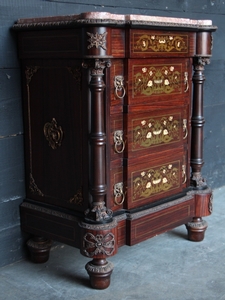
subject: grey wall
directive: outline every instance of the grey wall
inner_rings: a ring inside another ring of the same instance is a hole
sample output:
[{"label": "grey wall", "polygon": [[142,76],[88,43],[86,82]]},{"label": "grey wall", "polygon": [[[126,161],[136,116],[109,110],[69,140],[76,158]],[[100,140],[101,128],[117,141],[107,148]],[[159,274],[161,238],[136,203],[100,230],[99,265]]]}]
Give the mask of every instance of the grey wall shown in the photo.
[{"label": "grey wall", "polygon": [[24,183],[23,152],[23,132],[21,102],[20,77],[19,63],[17,59],[15,36],[10,30],[14,22],[19,18],[74,14],[89,11],[106,11],[114,13],[155,15],[181,17],[197,19],[212,19],[214,24],[220,28],[214,35],[214,42],[213,57],[210,65],[206,67],[205,98],[204,112],[206,121],[204,143],[204,157],[206,162],[202,172],[212,189],[225,185],[225,85],[225,53],[224,49],[225,43],[225,0],[219,0],[149,0],[127,1],[115,0],[111,1],[93,0],[80,1],[76,0],[0,0],[0,266],[17,261],[25,256],[24,241],[27,237],[20,232],[19,221],[19,206],[25,194]]}]

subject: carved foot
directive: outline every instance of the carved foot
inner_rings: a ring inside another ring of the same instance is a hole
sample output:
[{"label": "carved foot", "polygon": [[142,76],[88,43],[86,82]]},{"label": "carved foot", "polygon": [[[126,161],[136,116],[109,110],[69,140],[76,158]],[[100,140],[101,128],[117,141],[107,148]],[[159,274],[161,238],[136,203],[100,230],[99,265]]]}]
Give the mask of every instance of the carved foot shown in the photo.
[{"label": "carved foot", "polygon": [[110,284],[110,277],[113,270],[113,265],[112,263],[107,261],[104,259],[93,259],[93,260],[86,264],[85,268],[87,271],[90,277],[90,281],[91,285],[94,289],[107,289]]},{"label": "carved foot", "polygon": [[203,240],[204,238],[205,232],[207,228],[208,225],[206,221],[202,220],[202,218],[193,218],[192,222],[187,223],[186,226],[186,227],[188,231],[188,239],[195,242],[199,242]]},{"label": "carved foot", "polygon": [[29,240],[28,239],[27,245],[29,249],[31,256],[31,260],[36,263],[45,263],[49,258],[49,253],[51,248],[52,242],[49,240],[42,237],[35,237]]}]

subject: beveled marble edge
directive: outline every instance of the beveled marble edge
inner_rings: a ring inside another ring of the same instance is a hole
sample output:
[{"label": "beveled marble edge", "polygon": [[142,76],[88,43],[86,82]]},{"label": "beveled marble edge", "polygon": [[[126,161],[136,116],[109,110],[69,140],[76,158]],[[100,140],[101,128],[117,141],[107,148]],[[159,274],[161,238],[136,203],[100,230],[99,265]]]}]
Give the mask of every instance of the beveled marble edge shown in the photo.
[{"label": "beveled marble edge", "polygon": [[212,21],[210,20],[197,20],[185,18],[166,17],[155,16],[139,15],[127,15],[126,18],[127,21],[135,21],[152,22],[167,23],[178,24],[176,25],[182,24],[191,25],[210,26],[212,25]]},{"label": "beveled marble edge", "polygon": [[86,12],[76,15],[55,16],[51,17],[29,18],[24,19],[20,19],[16,22],[14,26],[23,26],[27,27],[32,26],[42,26],[42,27],[50,25],[53,26],[58,26],[61,24],[67,25],[79,23],[85,23],[91,24],[102,23],[106,24],[107,22],[111,24],[123,24],[144,25],[154,26],[161,25],[165,24],[172,27],[180,27],[178,26],[187,27],[212,27],[212,20],[197,20],[185,18],[164,17],[158,16],[141,15],[129,14],[126,15],[122,14],[114,14],[107,12]]}]

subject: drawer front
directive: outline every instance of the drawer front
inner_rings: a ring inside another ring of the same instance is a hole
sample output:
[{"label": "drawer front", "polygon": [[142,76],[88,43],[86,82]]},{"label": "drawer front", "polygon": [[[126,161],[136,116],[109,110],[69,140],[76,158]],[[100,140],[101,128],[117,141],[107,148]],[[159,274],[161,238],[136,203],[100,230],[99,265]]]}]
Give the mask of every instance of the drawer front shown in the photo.
[{"label": "drawer front", "polygon": [[[149,155],[141,158],[137,164],[137,160],[128,160],[127,173],[128,182],[127,183],[127,187],[126,204],[128,209],[129,209],[155,202],[160,199],[165,198],[177,193],[181,192],[187,180],[186,171],[185,151],[176,149],[178,150],[168,151],[159,153],[158,158],[154,160],[154,156]],[[135,164],[131,163],[135,162]]]},{"label": "drawer front", "polygon": [[173,99],[179,97],[183,99],[189,96],[190,89],[191,83],[191,78],[190,61],[187,59],[175,59],[171,60],[161,59],[157,60],[153,59],[145,60],[140,59],[138,60],[129,60],[129,65],[128,80],[129,84],[128,91],[128,104],[134,105],[138,103],[149,104],[149,105],[155,102],[162,102],[164,101],[168,104],[173,104]]},{"label": "drawer front", "polygon": [[188,111],[188,106],[184,106],[173,108],[153,110],[151,106],[146,106],[144,112],[142,113],[131,112],[126,115],[126,143],[125,152],[127,157],[138,157],[152,153],[157,153],[163,150],[168,150],[172,148],[177,147],[183,144],[187,144],[189,128]]},{"label": "drawer front", "polygon": [[194,55],[195,51],[195,43],[196,37],[195,33],[180,32],[156,31],[143,30],[132,29],[130,32],[130,57],[134,58],[138,57],[143,58],[154,57],[152,56],[161,57],[166,56],[175,57],[173,56],[180,57],[178,56],[186,57]]}]

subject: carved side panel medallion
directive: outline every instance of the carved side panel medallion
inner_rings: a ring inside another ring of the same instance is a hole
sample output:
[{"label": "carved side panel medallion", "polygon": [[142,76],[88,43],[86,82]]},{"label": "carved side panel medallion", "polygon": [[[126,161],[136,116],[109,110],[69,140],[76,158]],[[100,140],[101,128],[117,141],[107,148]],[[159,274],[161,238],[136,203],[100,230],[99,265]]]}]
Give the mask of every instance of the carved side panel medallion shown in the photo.
[{"label": "carved side panel medallion", "polygon": [[54,150],[61,146],[62,141],[63,137],[63,132],[62,127],[57,125],[57,122],[55,118],[53,118],[51,122],[47,122],[44,126],[43,131],[44,129],[44,135],[49,144],[50,147]]}]

